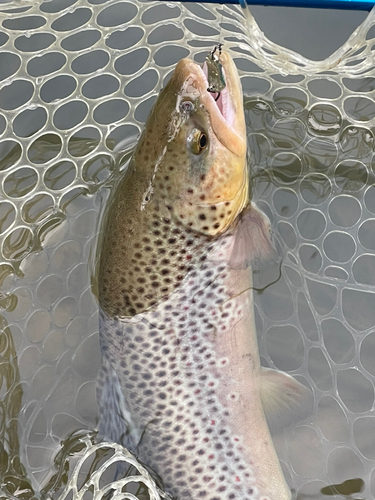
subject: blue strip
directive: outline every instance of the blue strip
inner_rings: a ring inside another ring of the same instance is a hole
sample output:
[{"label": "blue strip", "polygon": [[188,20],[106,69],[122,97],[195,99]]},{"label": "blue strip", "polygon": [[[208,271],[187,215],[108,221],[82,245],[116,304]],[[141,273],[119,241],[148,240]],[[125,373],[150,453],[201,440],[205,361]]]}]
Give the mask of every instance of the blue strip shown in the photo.
[{"label": "blue strip", "polygon": [[[375,4],[375,0],[365,1],[367,0],[247,0],[247,4],[252,5],[257,5],[272,6],[318,8],[352,10],[361,10],[370,11]],[[185,2],[198,2],[206,3],[229,4],[239,4],[241,0],[202,0],[182,0]],[[170,1],[177,1],[175,0],[167,0]]]}]

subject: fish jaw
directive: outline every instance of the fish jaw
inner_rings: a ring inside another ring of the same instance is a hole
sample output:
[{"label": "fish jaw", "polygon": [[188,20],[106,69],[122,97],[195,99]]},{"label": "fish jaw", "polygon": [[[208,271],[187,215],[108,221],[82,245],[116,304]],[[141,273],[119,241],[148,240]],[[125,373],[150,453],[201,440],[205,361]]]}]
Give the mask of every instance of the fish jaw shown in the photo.
[{"label": "fish jaw", "polygon": [[190,59],[184,59],[180,60],[176,67],[174,74],[175,82],[175,88],[181,88],[180,96],[177,100],[177,107],[183,99],[190,98],[194,100],[200,98],[200,105],[204,107],[210,116],[211,125],[214,133],[222,145],[238,157],[243,157],[246,153],[246,131],[243,107],[243,100],[240,80],[236,68],[232,59],[229,54],[223,51],[220,57],[220,61],[223,66],[223,71],[225,76],[226,86],[221,92],[219,99],[216,102],[213,94],[207,90],[209,85],[207,79],[205,68],[198,65]]},{"label": "fish jaw", "polygon": [[175,113],[171,123],[169,136],[175,139],[180,121],[180,106],[188,99],[196,103],[197,112],[208,136],[209,144],[200,161],[205,167],[199,176],[193,181],[186,177],[172,205],[174,215],[181,223],[210,236],[221,234],[226,230],[248,203],[249,195],[249,181],[246,157],[246,132],[241,83],[234,62],[228,53],[223,52],[220,57],[226,85],[218,97],[207,90],[208,86],[205,66],[201,67],[192,61],[185,58],[179,62],[170,83],[173,88],[178,89]]}]

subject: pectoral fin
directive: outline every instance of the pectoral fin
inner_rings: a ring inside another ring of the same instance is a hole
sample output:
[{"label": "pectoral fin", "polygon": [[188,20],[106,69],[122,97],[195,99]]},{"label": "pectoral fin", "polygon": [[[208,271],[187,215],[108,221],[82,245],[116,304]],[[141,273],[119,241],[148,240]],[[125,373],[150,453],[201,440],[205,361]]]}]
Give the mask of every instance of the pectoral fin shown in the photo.
[{"label": "pectoral fin", "polygon": [[277,370],[266,368],[261,368],[261,386],[260,393],[264,411],[268,422],[272,430],[285,426],[291,423],[305,418],[312,410],[313,400],[311,391],[291,376],[283,372]]},{"label": "pectoral fin", "polygon": [[252,202],[242,215],[236,228],[235,239],[232,252],[229,261],[229,265],[234,269],[246,269],[252,262],[255,258],[264,259],[274,259],[276,256],[276,251],[270,239],[270,222],[266,215],[257,208]]}]

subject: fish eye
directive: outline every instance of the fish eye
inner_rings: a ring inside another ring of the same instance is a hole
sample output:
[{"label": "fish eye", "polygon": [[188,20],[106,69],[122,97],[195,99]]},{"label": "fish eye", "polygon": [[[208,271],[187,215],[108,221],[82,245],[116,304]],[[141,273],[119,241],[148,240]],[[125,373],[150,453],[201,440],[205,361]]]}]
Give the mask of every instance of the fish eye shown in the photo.
[{"label": "fish eye", "polygon": [[202,133],[199,140],[199,145],[201,149],[204,149],[206,147],[207,143],[207,138],[206,134]]},{"label": "fish eye", "polygon": [[192,111],[194,107],[193,103],[189,100],[184,100],[180,105],[181,110],[185,112],[190,112]]},{"label": "fish eye", "polygon": [[188,138],[188,144],[192,153],[197,155],[201,153],[207,148],[208,142],[208,137],[206,133],[200,130],[195,128],[191,133]]}]

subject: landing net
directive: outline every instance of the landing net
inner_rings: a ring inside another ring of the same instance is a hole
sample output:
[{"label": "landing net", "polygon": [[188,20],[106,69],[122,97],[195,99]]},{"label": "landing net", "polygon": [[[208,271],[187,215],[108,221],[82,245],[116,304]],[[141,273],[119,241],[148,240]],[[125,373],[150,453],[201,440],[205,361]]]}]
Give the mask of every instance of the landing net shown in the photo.
[{"label": "landing net", "polygon": [[[98,235],[98,222],[108,193],[123,170],[156,97],[179,59],[190,56],[200,63],[215,43],[223,42],[238,66],[244,90],[250,160],[252,167],[254,199],[270,218],[275,238],[284,255],[281,271],[272,267],[255,275],[257,328],[263,364],[290,372],[312,389],[312,411],[309,417],[275,434],[275,443],[289,484],[304,498],[360,493],[362,499],[375,497],[375,430],[374,399],[375,363],[375,187],[374,178],[375,68],[375,15],[374,11],[342,47],[325,61],[312,62],[265,39],[251,15],[234,6],[110,0],[87,0],[17,1],[0,3],[0,280],[1,288],[0,385],[1,498],[107,498],[111,491],[114,499],[163,498],[162,483],[122,447],[109,443],[97,443],[93,430],[97,420],[95,381],[100,362],[95,274],[90,265]],[[109,472],[116,466],[120,472],[115,482]]]}]

